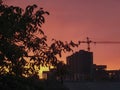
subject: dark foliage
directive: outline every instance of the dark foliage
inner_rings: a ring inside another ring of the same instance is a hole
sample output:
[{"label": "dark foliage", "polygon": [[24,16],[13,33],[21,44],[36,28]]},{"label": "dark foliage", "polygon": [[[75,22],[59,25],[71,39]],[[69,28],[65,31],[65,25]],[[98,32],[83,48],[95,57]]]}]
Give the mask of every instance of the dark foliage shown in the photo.
[{"label": "dark foliage", "polygon": [[68,88],[67,88],[63,85],[62,85],[58,82],[56,81],[52,82],[54,81],[50,81],[40,80],[33,77],[26,78],[22,77],[19,77],[11,75],[1,75],[0,78],[0,90],[68,90]]},{"label": "dark foliage", "polygon": [[[47,42],[47,37],[44,33],[44,32],[41,28],[42,25],[45,21],[44,15],[46,14],[49,15],[49,13],[41,8],[39,9],[37,9],[37,5],[31,5],[27,6],[25,10],[21,9],[23,8],[12,6],[8,6],[1,3],[0,6],[0,74],[5,74],[7,73],[12,74],[18,76],[25,76],[30,77],[38,74],[39,68],[40,70],[40,65],[51,65],[56,66],[58,61],[56,56],[59,55],[61,58],[61,53],[65,52],[69,52],[72,51],[72,47],[75,47],[79,45],[71,41],[70,43],[66,42],[65,43],[59,40],[52,39],[54,40],[51,41],[53,41],[51,45],[48,45]],[[37,70],[36,68],[37,66]]]},{"label": "dark foliage", "polygon": [[[44,50],[47,49],[46,38],[46,37],[41,29],[41,23],[42,25],[45,21],[43,15],[45,14],[49,14],[49,13],[40,8],[39,10],[35,11],[33,10],[38,7],[35,5],[27,6],[25,11],[24,11],[19,7],[9,6],[1,4],[0,7],[0,62],[1,66],[4,65],[6,65],[7,68],[8,64],[10,69],[11,67],[11,71],[9,72],[12,72],[17,75],[19,75],[23,74],[23,71],[25,71],[23,67],[27,64],[26,59],[25,61],[24,57],[30,57],[30,60],[35,60],[34,64],[40,62],[41,58],[39,58],[39,55],[42,53],[44,53]],[[31,55],[30,53],[32,53],[32,57]]]},{"label": "dark foliage", "polygon": [[43,83],[40,81],[33,78],[29,78],[19,77],[11,75],[1,75],[0,78],[0,90],[44,90],[43,87]]},{"label": "dark foliage", "polygon": [[59,79],[62,85],[63,83],[63,81],[67,74],[68,75],[69,74],[69,70],[67,65],[62,62],[58,62],[56,65],[55,70],[56,68],[55,74],[58,79],[58,81]]},{"label": "dark foliage", "polygon": [[40,65],[45,66],[43,65],[48,66],[52,65],[55,67],[56,71],[56,75],[59,77],[63,77],[66,73],[66,67],[63,63],[58,61],[57,56],[62,56],[62,53],[73,51],[71,47],[78,47],[78,45],[71,41],[70,43],[66,42],[65,43],[59,40],[52,39],[52,44],[50,45],[47,44],[47,37],[41,27],[44,22],[45,24],[45,20],[44,15],[49,15],[49,13],[48,12],[43,10],[43,8],[37,9],[37,5],[31,5],[27,6],[25,10],[19,7],[15,6],[10,6],[6,5],[1,2],[0,3],[0,90],[49,90],[68,90],[63,85],[56,81],[57,82],[46,81],[48,82],[42,81],[40,81],[38,75],[40,69]]}]

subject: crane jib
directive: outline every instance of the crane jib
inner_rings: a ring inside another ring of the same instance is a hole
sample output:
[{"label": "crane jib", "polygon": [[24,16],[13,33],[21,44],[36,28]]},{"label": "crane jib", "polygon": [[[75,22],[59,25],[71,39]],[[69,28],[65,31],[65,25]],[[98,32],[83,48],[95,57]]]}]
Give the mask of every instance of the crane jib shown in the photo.
[{"label": "crane jib", "polygon": [[87,48],[88,51],[90,51],[90,44],[93,44],[91,43],[96,44],[120,44],[120,41],[91,41],[87,36],[86,41],[79,41],[79,45],[81,43],[87,43],[88,47]]}]

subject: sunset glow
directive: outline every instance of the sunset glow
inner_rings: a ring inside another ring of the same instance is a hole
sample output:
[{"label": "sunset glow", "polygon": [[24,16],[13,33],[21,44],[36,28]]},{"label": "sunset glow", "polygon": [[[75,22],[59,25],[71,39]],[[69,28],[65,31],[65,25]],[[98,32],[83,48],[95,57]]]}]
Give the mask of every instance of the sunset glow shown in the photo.
[{"label": "sunset glow", "polygon": [[[46,11],[50,12],[50,15],[49,16],[45,16],[46,20],[45,24],[42,27],[48,37],[48,40],[51,40],[53,38],[64,41],[70,41],[72,40],[76,42],[80,40],[86,40],[86,37],[88,37],[93,41],[120,41],[120,0],[3,0],[6,4],[24,7],[30,4],[36,4],[40,7],[43,7]],[[98,64],[107,65],[107,68],[110,69],[120,69],[120,44],[95,44],[97,45],[91,44],[91,50],[94,54],[94,63]],[[75,51],[79,51],[79,49],[85,49],[86,51],[87,45],[88,44],[81,44],[79,48],[75,48]],[[68,54],[63,54],[63,57],[59,59],[61,60],[66,60],[66,56],[72,54],[72,53]],[[42,71],[40,73],[44,70],[49,70],[45,68],[41,68]]]},{"label": "sunset glow", "polygon": [[41,65],[39,73],[40,79],[44,78],[43,77],[43,71],[49,71],[49,67],[42,67]]}]

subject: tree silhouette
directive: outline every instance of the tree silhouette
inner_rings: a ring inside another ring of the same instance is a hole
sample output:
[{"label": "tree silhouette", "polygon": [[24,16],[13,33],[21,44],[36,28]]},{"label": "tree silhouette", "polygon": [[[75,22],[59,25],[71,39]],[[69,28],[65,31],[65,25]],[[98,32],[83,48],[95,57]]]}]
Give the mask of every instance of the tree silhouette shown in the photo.
[{"label": "tree silhouette", "polygon": [[26,63],[26,59],[25,61],[24,57],[29,57],[27,56],[32,55],[29,53],[33,53],[31,54],[33,55],[29,58],[33,60],[34,57],[35,62],[36,64],[36,60],[39,60],[40,62],[39,58],[35,58],[37,57],[42,53],[45,51],[44,47],[47,47],[46,41],[46,37],[41,29],[41,25],[45,22],[43,15],[45,14],[49,14],[49,13],[45,11],[41,8],[34,13],[34,9],[38,7],[35,5],[27,6],[25,11],[24,11],[19,7],[9,6],[1,4],[0,7],[0,49],[1,63],[3,66],[3,61],[5,65],[10,64],[11,68],[12,71],[9,71],[17,75],[22,75],[22,71],[25,71],[23,70],[22,70]]},{"label": "tree silhouette", "polygon": [[5,73],[13,74],[17,76],[31,76],[39,74],[37,70],[40,69],[40,65],[56,65],[58,61],[56,55],[59,55],[61,58],[61,53],[64,52],[68,52],[72,51],[72,47],[78,46],[78,44],[76,44],[71,41],[70,43],[66,42],[65,43],[59,40],[52,39],[54,40],[51,41],[53,41],[51,45],[48,45],[47,42],[47,37],[44,33],[44,32],[41,28],[42,24],[45,23],[45,19],[44,16],[45,14],[49,15],[49,13],[48,12],[43,10],[43,8],[37,9],[37,5],[28,5],[24,11],[22,8],[14,6],[8,6],[2,3],[0,5],[0,74],[7,74]]},{"label": "tree silhouette", "polygon": [[56,68],[56,72],[55,73],[59,80],[60,80],[61,84],[63,84],[63,81],[66,75],[69,74],[69,70],[68,67],[64,62],[60,61],[56,64],[55,70]]}]

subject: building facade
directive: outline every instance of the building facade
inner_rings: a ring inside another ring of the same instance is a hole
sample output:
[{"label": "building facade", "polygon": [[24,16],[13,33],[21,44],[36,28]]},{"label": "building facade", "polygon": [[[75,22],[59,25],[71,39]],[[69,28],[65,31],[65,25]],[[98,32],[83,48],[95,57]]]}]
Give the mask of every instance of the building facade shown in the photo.
[{"label": "building facade", "polygon": [[68,56],[66,60],[68,61],[66,61],[68,66],[69,66],[70,72],[71,72],[69,76],[68,76],[70,80],[87,80],[91,79],[93,75],[92,75],[93,73],[92,69],[93,71],[93,53],[92,52],[84,51],[85,50],[80,50],[80,51],[75,53],[70,56]]}]

